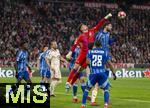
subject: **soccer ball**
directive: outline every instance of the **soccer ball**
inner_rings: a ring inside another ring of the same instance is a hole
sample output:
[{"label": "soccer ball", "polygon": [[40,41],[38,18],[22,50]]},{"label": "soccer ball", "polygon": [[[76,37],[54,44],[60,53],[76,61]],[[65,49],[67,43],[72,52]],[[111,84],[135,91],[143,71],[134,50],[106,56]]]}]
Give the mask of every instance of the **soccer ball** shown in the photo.
[{"label": "soccer ball", "polygon": [[126,13],[124,11],[120,11],[119,13],[118,11],[118,18],[120,19],[124,19],[126,17]]}]

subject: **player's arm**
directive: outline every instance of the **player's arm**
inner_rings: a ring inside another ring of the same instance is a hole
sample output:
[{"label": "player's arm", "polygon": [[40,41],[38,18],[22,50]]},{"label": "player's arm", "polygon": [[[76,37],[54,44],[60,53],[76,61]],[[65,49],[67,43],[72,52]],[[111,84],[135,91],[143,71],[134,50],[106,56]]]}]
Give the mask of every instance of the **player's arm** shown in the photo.
[{"label": "player's arm", "polygon": [[109,67],[112,72],[114,80],[116,80],[117,76],[116,78],[115,72],[115,68],[114,70],[113,65],[111,61],[109,60],[107,63],[107,67]]},{"label": "player's arm", "polygon": [[51,61],[50,63],[51,59],[47,56],[45,58],[46,64],[47,64],[50,69],[51,67]]},{"label": "player's arm", "polygon": [[61,56],[60,59],[62,62],[68,63],[68,61],[64,58]]},{"label": "player's arm", "polygon": [[74,52],[76,47],[80,44],[81,40],[81,36],[79,36],[74,44],[71,48],[69,52],[66,56],[67,59],[70,60],[73,52]]},{"label": "player's arm", "polygon": [[112,17],[112,14],[110,12],[109,14],[104,17],[104,18],[100,20],[96,26],[91,29],[95,32],[98,31],[100,27],[104,24],[105,21],[111,17]]}]

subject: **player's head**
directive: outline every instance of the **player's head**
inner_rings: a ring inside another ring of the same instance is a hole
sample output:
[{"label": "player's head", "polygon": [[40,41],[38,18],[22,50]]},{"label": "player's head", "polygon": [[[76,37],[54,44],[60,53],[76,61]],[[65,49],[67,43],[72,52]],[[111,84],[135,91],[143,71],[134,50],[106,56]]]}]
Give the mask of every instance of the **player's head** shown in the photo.
[{"label": "player's head", "polygon": [[52,42],[51,40],[51,48],[56,49],[57,49],[57,43],[54,39]]},{"label": "player's head", "polygon": [[20,44],[20,48],[26,50],[28,49],[28,43],[24,41],[23,40]]},{"label": "player's head", "polygon": [[49,46],[50,45],[46,44],[44,46],[43,44],[42,51],[44,52],[48,50]]},{"label": "player's head", "polygon": [[88,28],[89,30],[88,26],[82,23],[79,25],[79,31],[83,33],[86,32],[88,32]]},{"label": "player's head", "polygon": [[111,22],[107,22],[105,25],[104,29],[109,32],[112,30],[112,26]]},{"label": "player's head", "polygon": [[101,47],[101,42],[98,40],[96,40],[95,43],[95,47],[98,47],[96,48]]}]

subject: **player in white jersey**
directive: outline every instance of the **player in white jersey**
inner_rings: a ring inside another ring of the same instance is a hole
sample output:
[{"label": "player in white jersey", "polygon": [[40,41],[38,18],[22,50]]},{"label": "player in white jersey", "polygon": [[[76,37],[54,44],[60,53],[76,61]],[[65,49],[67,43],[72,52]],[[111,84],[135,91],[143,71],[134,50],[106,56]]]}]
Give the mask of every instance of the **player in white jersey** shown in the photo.
[{"label": "player in white jersey", "polygon": [[50,89],[52,98],[53,97],[55,97],[55,95],[54,91],[56,86],[60,83],[61,83],[61,76],[60,65],[60,61],[62,61],[68,63],[61,55],[57,47],[57,42],[56,41],[52,41],[51,44],[51,48],[48,55],[47,54],[46,60],[51,70],[51,82]]}]

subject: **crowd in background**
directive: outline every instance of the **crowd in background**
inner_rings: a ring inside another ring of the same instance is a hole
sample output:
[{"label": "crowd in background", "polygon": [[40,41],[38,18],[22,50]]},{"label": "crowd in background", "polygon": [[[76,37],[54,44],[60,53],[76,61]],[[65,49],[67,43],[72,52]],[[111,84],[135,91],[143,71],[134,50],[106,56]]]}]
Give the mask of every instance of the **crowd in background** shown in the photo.
[{"label": "crowd in background", "polygon": [[118,63],[150,63],[150,22],[150,10],[140,10],[130,9],[127,13],[127,17],[123,20],[119,20],[117,17],[117,13],[116,9],[107,9],[106,7],[96,8],[92,8],[86,7],[81,3],[70,3],[66,4],[62,3],[55,3],[51,2],[47,3],[41,2],[31,2],[27,4],[13,2],[13,3],[2,1],[4,2],[0,2],[0,53],[0,65],[2,61],[7,62],[15,60],[16,51],[20,42],[24,40],[28,41],[30,48],[29,47],[30,57],[31,62],[36,60],[40,51],[40,47],[41,47],[44,41],[49,40],[47,41],[55,40],[57,41],[59,50],[60,50],[61,54],[65,56],[69,49],[72,43],[79,34],[78,26],[81,22],[87,24],[90,28],[97,24],[97,22],[110,12],[112,12],[114,16],[110,20],[113,25],[112,35],[117,37],[117,42],[111,46],[111,54],[113,58],[113,62]]}]

